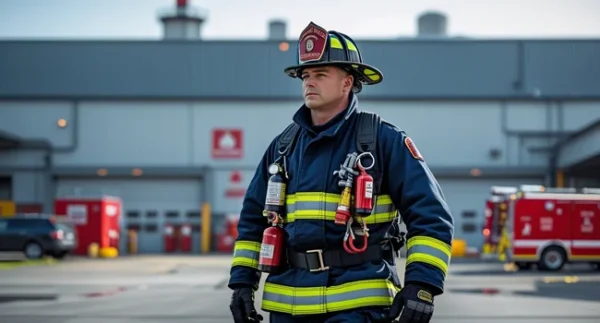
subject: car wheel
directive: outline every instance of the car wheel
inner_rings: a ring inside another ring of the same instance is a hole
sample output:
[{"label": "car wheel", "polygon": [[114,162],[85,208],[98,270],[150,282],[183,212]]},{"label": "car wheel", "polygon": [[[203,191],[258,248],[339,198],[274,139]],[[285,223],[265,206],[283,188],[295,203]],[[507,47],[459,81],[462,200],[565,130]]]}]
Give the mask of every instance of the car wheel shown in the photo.
[{"label": "car wheel", "polygon": [[547,247],[542,254],[541,259],[539,265],[540,269],[544,270],[557,271],[562,269],[565,264],[567,260],[565,251],[559,247]]},{"label": "car wheel", "polygon": [[32,259],[38,259],[43,257],[44,253],[42,246],[39,243],[35,242],[29,242],[25,245],[24,249],[24,253],[27,258]]}]

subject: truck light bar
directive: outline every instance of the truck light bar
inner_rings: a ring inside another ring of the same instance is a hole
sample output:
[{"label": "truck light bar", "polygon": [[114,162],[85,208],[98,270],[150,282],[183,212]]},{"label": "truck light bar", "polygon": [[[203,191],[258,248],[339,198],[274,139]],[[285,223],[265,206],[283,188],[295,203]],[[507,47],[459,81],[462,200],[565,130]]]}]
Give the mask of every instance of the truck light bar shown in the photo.
[{"label": "truck light bar", "polygon": [[546,190],[544,185],[522,185],[518,188],[523,192],[543,192]]},{"label": "truck light bar", "polygon": [[500,186],[492,186],[491,189],[490,188],[492,194],[510,194],[518,192],[516,187]]}]

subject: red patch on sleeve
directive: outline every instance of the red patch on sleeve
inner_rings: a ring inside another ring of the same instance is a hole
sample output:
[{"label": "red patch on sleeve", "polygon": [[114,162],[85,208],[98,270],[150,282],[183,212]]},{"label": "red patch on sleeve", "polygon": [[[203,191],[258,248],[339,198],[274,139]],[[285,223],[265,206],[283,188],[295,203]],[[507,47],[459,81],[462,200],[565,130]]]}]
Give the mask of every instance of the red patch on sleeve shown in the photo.
[{"label": "red patch on sleeve", "polygon": [[424,159],[422,155],[420,153],[412,139],[410,137],[406,137],[404,141],[404,142],[408,149],[411,154],[415,159],[423,161]]}]

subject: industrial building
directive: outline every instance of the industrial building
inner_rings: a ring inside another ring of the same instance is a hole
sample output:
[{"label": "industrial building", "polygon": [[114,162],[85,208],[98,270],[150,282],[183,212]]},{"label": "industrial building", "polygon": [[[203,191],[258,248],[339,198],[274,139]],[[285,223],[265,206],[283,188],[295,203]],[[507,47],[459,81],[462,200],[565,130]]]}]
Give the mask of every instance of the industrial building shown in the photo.
[{"label": "industrial building", "polygon": [[[123,229],[139,229],[139,253],[163,253],[163,227],[169,223],[192,223],[194,235],[194,252],[198,252],[201,204],[209,203],[216,223],[225,215],[239,213],[245,189],[268,143],[290,123],[293,113],[302,105],[301,81],[287,77],[282,70],[296,61],[296,34],[288,39],[284,20],[271,21],[269,39],[248,41],[218,41],[201,39],[201,29],[206,17],[193,10],[183,0],[174,11],[161,17],[164,27],[164,38],[148,41],[0,40],[0,200],[15,200],[18,209],[52,212],[55,197],[114,195],[123,199]],[[455,219],[457,236],[474,246],[480,246],[485,200],[492,185],[542,184],[556,186],[600,186],[600,40],[503,39],[499,40],[456,38],[447,35],[444,15],[426,13],[418,19],[419,35],[386,40],[356,39],[365,61],[383,70],[384,82],[373,87],[366,87],[359,95],[359,109],[374,111],[409,133],[440,183]],[[327,29],[327,21],[315,21]]]}]

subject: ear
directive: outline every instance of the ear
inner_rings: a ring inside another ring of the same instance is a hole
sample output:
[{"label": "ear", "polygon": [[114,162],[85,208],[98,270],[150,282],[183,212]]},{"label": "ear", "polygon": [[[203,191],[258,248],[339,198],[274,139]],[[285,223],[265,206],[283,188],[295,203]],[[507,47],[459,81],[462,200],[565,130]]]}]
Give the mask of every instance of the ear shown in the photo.
[{"label": "ear", "polygon": [[345,77],[344,84],[344,88],[350,90],[352,89],[354,82],[354,77],[352,74],[348,73]]}]

